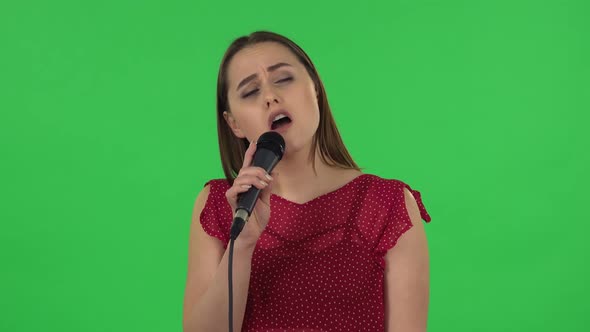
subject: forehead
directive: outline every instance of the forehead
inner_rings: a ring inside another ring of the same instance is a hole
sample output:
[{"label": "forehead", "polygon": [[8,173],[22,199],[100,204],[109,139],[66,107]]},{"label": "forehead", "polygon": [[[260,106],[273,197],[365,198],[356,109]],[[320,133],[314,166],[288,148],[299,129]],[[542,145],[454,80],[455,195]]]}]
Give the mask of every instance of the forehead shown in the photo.
[{"label": "forehead", "polygon": [[236,85],[238,81],[250,75],[258,73],[262,71],[266,71],[266,68],[280,62],[285,62],[295,67],[301,66],[295,55],[286,47],[280,44],[272,42],[264,42],[244,48],[235,54],[228,67],[228,80],[231,86]]}]

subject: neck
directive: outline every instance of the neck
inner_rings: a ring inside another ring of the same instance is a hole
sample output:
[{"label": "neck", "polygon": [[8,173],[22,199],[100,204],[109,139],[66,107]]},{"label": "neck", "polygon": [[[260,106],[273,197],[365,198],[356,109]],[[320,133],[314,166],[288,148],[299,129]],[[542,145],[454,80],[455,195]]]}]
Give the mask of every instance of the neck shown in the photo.
[{"label": "neck", "polygon": [[339,179],[343,177],[348,177],[361,174],[359,171],[352,169],[344,169],[326,164],[320,156],[319,148],[315,152],[315,173],[312,166],[312,162],[309,158],[311,146],[307,148],[295,151],[288,155],[284,155],[282,160],[278,163],[273,172],[277,174],[272,186],[272,193],[284,197],[293,201],[306,201],[333,186],[338,186]]}]

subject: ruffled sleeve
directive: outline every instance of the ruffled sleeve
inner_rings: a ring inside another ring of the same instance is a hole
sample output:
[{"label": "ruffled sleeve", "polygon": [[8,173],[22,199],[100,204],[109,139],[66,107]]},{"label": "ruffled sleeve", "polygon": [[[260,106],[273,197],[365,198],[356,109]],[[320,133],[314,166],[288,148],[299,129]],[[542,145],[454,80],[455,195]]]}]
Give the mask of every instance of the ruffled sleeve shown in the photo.
[{"label": "ruffled sleeve", "polygon": [[207,234],[220,240],[226,248],[229,241],[229,234],[231,223],[231,208],[225,197],[225,192],[229,189],[229,185],[225,179],[215,179],[207,182],[204,186],[210,185],[209,194],[200,215],[200,222],[204,230]]},{"label": "ruffled sleeve", "polygon": [[427,222],[431,221],[430,215],[428,214],[422,201],[421,192],[411,189],[410,186],[400,181],[394,180],[393,194],[393,198],[384,219],[383,227],[378,239],[375,251],[381,268],[385,268],[385,262],[384,257],[388,250],[394,247],[401,236],[413,226],[408,212],[405,205],[404,188],[408,188],[413,195],[417,203],[422,219]]}]

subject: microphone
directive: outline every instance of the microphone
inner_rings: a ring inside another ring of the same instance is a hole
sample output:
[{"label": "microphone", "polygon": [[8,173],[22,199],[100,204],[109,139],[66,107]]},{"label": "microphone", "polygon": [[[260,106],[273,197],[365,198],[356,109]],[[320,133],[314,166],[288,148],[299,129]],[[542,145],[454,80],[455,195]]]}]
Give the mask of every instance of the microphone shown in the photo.
[{"label": "microphone", "polygon": [[[258,140],[256,150],[253,157],[252,166],[261,167],[269,174],[276,165],[282,158],[285,148],[285,142],[282,136],[278,133],[274,131],[270,131],[261,135]],[[237,206],[230,232],[230,237],[233,241],[238,237],[251,214],[261,190],[253,186],[249,190],[238,195]]]}]

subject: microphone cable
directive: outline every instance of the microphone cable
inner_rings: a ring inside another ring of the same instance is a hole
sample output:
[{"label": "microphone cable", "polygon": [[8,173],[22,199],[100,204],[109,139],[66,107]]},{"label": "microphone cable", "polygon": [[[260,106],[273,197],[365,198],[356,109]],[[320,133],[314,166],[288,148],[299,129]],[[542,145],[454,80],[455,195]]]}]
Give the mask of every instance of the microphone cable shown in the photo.
[{"label": "microphone cable", "polygon": [[232,238],[230,241],[229,255],[228,260],[228,282],[229,304],[229,312],[228,316],[229,322],[229,332],[233,332],[233,280],[232,276],[233,270],[232,272],[233,258],[234,244],[235,240]]},{"label": "microphone cable", "polygon": [[230,232],[230,243],[228,261],[228,297],[229,295],[228,304],[228,315],[229,331],[233,332],[233,260],[234,244],[235,240],[240,233],[244,226],[248,217],[248,212],[242,209],[239,209],[233,221],[232,226]]}]

